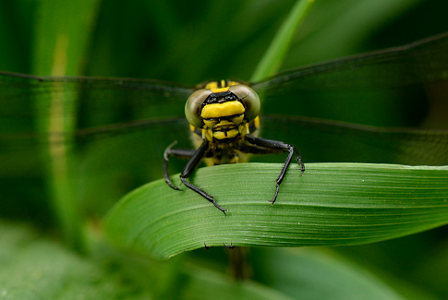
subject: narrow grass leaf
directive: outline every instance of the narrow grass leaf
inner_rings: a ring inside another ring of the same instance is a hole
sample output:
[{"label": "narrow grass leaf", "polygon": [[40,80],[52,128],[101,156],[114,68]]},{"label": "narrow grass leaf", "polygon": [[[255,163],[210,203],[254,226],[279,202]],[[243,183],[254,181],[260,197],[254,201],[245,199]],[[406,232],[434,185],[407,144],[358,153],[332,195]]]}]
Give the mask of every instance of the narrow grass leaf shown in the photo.
[{"label": "narrow grass leaf", "polygon": [[[33,64],[33,72],[42,75],[50,75],[59,76],[80,74],[83,62],[82,58],[86,50],[96,15],[99,0],[86,0],[70,2],[66,2],[51,0],[39,1],[36,17],[36,23],[34,35]],[[48,135],[48,146],[41,149],[45,159],[48,188],[52,200],[51,204],[61,227],[66,241],[74,248],[82,251],[84,246],[78,204],[74,185],[75,179],[73,173],[75,162],[69,146],[73,141],[69,138],[64,138],[64,143],[56,144],[52,136]],[[67,133],[73,132],[76,122],[75,110],[77,93],[62,98],[56,89],[47,97],[32,95],[36,97],[37,113],[37,125],[39,132],[45,133],[63,131]]]},{"label": "narrow grass leaf", "polygon": [[295,33],[299,26],[305,18],[311,6],[314,2],[314,0],[298,0],[280,29],[279,30],[273,40],[252,76],[251,81],[254,82],[264,79],[277,73],[289,48]]}]

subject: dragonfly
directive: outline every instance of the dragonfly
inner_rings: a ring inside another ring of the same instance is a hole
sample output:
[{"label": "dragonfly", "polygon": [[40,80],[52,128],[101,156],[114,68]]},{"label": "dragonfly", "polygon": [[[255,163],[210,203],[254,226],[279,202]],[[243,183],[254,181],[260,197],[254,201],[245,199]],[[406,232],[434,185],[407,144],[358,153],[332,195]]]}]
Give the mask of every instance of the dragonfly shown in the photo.
[{"label": "dragonfly", "polygon": [[[442,128],[422,129],[416,128],[432,113],[444,115],[448,99],[448,34],[442,34],[402,46],[343,58],[290,70],[255,83],[244,83],[260,97],[260,135],[267,139],[286,141],[292,145],[300,145],[301,153],[307,162],[332,161],[345,161],[423,165],[448,165],[448,132]],[[180,148],[191,149],[189,128],[184,109],[186,100],[199,88],[158,80],[76,77],[42,77],[4,72],[0,73],[0,178],[38,177],[42,175],[42,161],[37,154],[42,148],[63,145],[77,158],[77,173],[92,179],[97,187],[103,179],[105,186],[111,187],[119,179],[125,178],[126,190],[149,180],[162,177],[163,171],[161,160],[166,147],[176,139]],[[69,123],[69,126],[38,126],[56,120],[63,120],[59,124]],[[258,157],[261,161],[271,159]]]},{"label": "dragonfly", "polygon": [[229,163],[236,163],[247,159],[246,153],[268,153],[287,152],[288,156],[276,181],[276,189],[271,204],[275,202],[279,192],[279,188],[286,174],[294,154],[301,168],[301,176],[305,170],[305,166],[297,149],[292,145],[280,141],[261,138],[256,136],[259,126],[260,99],[257,93],[243,82],[222,80],[206,83],[194,92],[188,99],[185,106],[185,113],[191,129],[193,140],[198,150],[172,149],[171,145],[164,151],[164,177],[167,184],[175,190],[180,190],[171,180],[167,172],[168,156],[186,157],[190,159],[180,177],[183,184],[203,197],[226,215],[226,210],[219,205],[212,196],[187,180],[202,159],[206,160],[208,165],[215,165]]}]

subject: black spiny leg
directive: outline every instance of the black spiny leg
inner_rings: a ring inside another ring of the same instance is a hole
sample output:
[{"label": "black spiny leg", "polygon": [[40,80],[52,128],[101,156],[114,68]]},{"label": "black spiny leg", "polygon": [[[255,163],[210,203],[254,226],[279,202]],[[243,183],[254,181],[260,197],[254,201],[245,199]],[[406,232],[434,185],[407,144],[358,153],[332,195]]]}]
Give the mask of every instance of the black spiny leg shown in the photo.
[{"label": "black spiny leg", "polygon": [[280,141],[265,139],[246,135],[246,141],[255,146],[246,145],[248,152],[257,153],[267,153],[284,152],[288,152],[288,155],[285,161],[281,171],[279,175],[276,180],[276,188],[274,196],[271,201],[272,205],[275,202],[278,195],[280,185],[283,180],[285,176],[292,159],[295,152],[296,154],[296,158],[298,163],[301,167],[301,171],[300,176],[305,172],[305,166],[301,158],[299,151],[293,146]]},{"label": "black spiny leg", "polygon": [[180,190],[179,187],[175,186],[171,180],[171,179],[168,173],[168,162],[169,156],[172,156],[184,158],[190,158],[194,155],[195,151],[193,150],[172,149],[172,147],[178,142],[176,141],[172,143],[165,149],[163,157],[163,164],[164,178],[166,182],[169,186],[175,190]]},{"label": "black spiny leg", "polygon": [[208,141],[204,140],[200,147],[196,150],[194,152],[191,158],[184,169],[180,177],[181,180],[184,184],[186,186],[200,195],[209,201],[217,208],[226,215],[226,210],[217,204],[213,197],[202,190],[198,187],[194,185],[187,180],[196,168],[208,148]]}]

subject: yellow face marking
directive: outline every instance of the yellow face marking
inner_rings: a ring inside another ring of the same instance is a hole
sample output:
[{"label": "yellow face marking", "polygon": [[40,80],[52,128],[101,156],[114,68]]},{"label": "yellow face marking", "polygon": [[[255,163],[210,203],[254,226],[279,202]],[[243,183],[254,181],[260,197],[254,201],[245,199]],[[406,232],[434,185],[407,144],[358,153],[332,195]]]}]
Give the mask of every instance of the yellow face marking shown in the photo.
[{"label": "yellow face marking", "polygon": [[243,119],[244,119],[244,115],[240,115],[242,116],[238,116],[231,119],[234,124],[238,124],[242,123]]},{"label": "yellow face marking", "polygon": [[216,120],[203,120],[205,127],[212,128],[216,125],[218,121]]},{"label": "yellow face marking", "polygon": [[[226,139],[235,138],[239,136],[243,139],[245,135],[249,133],[249,124],[247,123],[243,123],[245,124],[240,124],[236,126],[225,128],[219,129],[218,130],[216,126],[213,128],[208,128],[206,127],[202,128],[202,137],[206,139],[211,142],[215,140],[221,140]],[[221,126],[221,122],[217,124]],[[236,125],[231,122],[230,123],[232,125]],[[228,123],[228,121],[224,122]]]},{"label": "yellow face marking", "polygon": [[209,104],[204,106],[201,112],[201,116],[203,119],[218,118],[227,116],[243,114],[245,111],[245,109],[242,103],[238,101],[229,101],[227,102],[221,103],[217,103]]},{"label": "yellow face marking", "polygon": [[234,126],[236,125],[232,122],[227,120],[223,120],[221,121],[217,124],[217,128],[219,126]]},{"label": "yellow face marking", "polygon": [[240,132],[236,129],[231,129],[233,130],[225,131],[217,131],[213,132],[213,136],[215,139],[219,139],[219,140],[228,138],[232,138],[236,137],[239,133]]}]

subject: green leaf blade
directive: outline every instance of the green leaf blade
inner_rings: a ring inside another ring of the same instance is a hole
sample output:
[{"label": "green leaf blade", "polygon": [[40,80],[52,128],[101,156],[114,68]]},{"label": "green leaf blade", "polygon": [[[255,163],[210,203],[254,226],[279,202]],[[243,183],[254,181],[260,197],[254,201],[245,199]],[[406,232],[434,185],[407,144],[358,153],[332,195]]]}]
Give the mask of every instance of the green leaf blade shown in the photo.
[{"label": "green leaf blade", "polygon": [[[338,255],[329,249],[323,248],[311,248],[304,248],[256,249],[256,263],[254,263],[255,272],[262,282],[296,299],[405,299],[391,286],[390,281],[385,282],[357,264]],[[426,299],[432,299],[426,295]]]},{"label": "green leaf blade", "polygon": [[305,18],[314,1],[315,0],[300,0],[295,3],[288,16],[277,33],[263,57],[259,63],[251,78],[251,82],[256,82],[273,75],[277,73],[287,53],[294,35],[298,28]]},{"label": "green leaf blade", "polygon": [[0,234],[2,238],[0,242],[0,262],[2,266],[0,270],[0,299],[11,299],[146,299],[148,295],[145,291],[137,290],[133,284],[125,281],[116,271],[105,267],[92,259],[80,256],[64,248],[58,243],[47,238],[43,238],[42,234],[38,233],[23,225],[11,223],[0,220]]},{"label": "green leaf blade", "polygon": [[281,164],[252,164],[225,165],[200,169],[192,181],[215,197],[218,203],[229,211],[226,216],[192,191],[173,191],[161,180],[150,183],[127,195],[108,215],[105,224],[109,237],[126,246],[164,258],[202,247],[230,245],[239,246],[299,246],[322,245],[328,246],[361,244],[389,239],[448,224],[448,167],[417,167],[393,165],[346,163],[325,163],[307,164],[307,171],[300,177],[298,167],[291,167],[281,187],[277,201],[273,206],[268,202],[273,196],[276,178],[281,168]]}]

